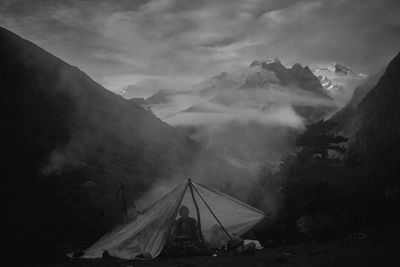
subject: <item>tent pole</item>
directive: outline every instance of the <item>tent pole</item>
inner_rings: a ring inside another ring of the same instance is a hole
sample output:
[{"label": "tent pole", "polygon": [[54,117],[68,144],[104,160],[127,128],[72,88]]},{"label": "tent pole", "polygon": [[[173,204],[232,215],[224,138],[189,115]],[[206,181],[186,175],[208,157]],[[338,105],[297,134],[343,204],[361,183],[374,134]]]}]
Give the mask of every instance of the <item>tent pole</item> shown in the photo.
[{"label": "tent pole", "polygon": [[173,214],[173,218],[175,219],[179,211],[179,209],[182,203],[182,201],[189,185],[189,183],[187,183],[184,190],[183,189],[183,193],[178,202],[178,204],[176,209]]},{"label": "tent pole", "polygon": [[121,192],[123,203],[124,214],[126,219],[128,220],[129,219],[128,216],[128,208],[126,199],[125,190],[124,184],[121,181],[120,183],[120,187],[117,192],[115,197],[117,197],[119,194]]},{"label": "tent pole", "polygon": [[126,198],[125,192],[125,188],[123,183],[121,181],[121,185],[123,200],[125,215],[127,220],[129,219],[128,214],[128,210]]},{"label": "tent pole", "polygon": [[231,241],[233,240],[229,233],[228,232],[219,220],[210,207],[204,199],[200,193],[194,185],[193,187],[196,191],[206,206],[209,210],[210,212],[216,220],[217,222],[220,226]]},{"label": "tent pole", "polygon": [[193,186],[190,178],[188,179],[189,183],[189,186],[193,202],[194,202],[195,207],[197,216],[199,232],[200,241],[204,244],[204,239],[202,233],[201,223],[201,219],[198,205],[194,195],[193,188]]}]

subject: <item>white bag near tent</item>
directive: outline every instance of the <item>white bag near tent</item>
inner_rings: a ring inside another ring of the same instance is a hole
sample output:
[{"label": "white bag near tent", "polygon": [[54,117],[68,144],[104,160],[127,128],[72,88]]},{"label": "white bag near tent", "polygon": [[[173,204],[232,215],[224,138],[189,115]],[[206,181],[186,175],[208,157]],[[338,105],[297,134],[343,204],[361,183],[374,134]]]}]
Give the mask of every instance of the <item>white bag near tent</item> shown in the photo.
[{"label": "white bag near tent", "polygon": [[244,243],[245,246],[251,243],[254,243],[255,245],[255,249],[259,250],[263,249],[263,248],[259,241],[257,240],[252,240],[246,239],[245,238]]},{"label": "white bag near tent", "polygon": [[[183,205],[189,208],[190,212],[190,216],[200,221],[202,235],[207,243],[211,243],[212,238],[215,243],[215,235],[212,237],[212,228],[219,225],[229,233],[219,236],[221,243],[229,240],[228,234],[233,233],[241,235],[263,219],[265,215],[262,211],[256,209],[238,200],[223,193],[190,180],[178,186],[169,193],[145,209],[143,213],[137,216],[134,221],[129,221],[117,227],[105,235],[93,245],[86,250],[82,258],[101,258],[106,250],[110,256],[125,259],[133,259],[139,256],[143,257],[154,258],[160,254],[167,241],[168,236],[176,219],[179,208]],[[196,218],[196,209],[193,197],[197,204],[200,217]]]}]

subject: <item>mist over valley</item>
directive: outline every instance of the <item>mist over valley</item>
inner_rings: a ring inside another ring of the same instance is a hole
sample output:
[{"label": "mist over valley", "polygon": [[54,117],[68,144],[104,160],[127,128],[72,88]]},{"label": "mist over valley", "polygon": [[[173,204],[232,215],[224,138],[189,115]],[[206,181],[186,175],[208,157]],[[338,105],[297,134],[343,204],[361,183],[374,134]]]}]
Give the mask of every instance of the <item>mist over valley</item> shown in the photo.
[{"label": "mist over valley", "polygon": [[[400,158],[400,39],[398,34],[400,5],[395,1],[328,1],[320,0],[294,1],[182,1],[176,0],[112,1],[18,1],[0,2],[1,165],[5,204],[3,215],[5,252],[9,257],[28,264],[154,264],[158,266],[184,265],[231,266],[231,256],[236,255],[235,266],[279,266],[283,263],[295,266],[365,266],[367,261],[374,266],[388,266],[397,260],[395,251],[399,250]],[[177,223],[188,215],[202,244],[185,244],[173,253]],[[220,233],[225,244],[211,250],[211,237]],[[240,241],[241,252],[231,247],[236,238]],[[138,255],[147,261],[128,262],[119,259],[136,259]],[[94,255],[104,259],[80,260]],[[255,244],[245,256],[248,242]],[[99,251],[105,243],[108,247],[106,251]]]}]

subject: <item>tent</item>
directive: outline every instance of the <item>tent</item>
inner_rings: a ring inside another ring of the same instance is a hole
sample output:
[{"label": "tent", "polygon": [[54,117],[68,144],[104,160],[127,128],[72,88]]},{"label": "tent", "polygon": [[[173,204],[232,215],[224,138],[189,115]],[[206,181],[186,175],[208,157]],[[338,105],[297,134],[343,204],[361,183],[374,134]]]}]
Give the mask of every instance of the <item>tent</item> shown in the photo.
[{"label": "tent", "polygon": [[191,217],[195,218],[198,222],[203,238],[207,243],[211,242],[213,229],[217,226],[223,229],[224,235],[220,236],[221,239],[229,240],[231,234],[242,235],[252,227],[264,218],[265,214],[261,211],[254,208],[238,200],[223,193],[188,179],[188,180],[175,188],[170,192],[148,207],[139,215],[135,219],[118,226],[110,232],[105,235],[93,245],[84,251],[83,258],[101,258],[106,250],[110,256],[125,259],[133,259],[139,256],[145,256],[149,258],[155,258],[160,254],[167,241],[168,236],[175,221],[180,207],[184,205],[189,208]]}]

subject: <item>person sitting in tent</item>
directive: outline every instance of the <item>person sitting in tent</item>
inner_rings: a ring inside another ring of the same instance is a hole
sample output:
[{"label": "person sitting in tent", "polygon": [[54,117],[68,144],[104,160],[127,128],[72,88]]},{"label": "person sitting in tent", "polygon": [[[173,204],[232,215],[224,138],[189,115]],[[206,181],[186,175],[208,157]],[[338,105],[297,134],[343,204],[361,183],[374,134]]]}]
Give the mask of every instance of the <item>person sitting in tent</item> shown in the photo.
[{"label": "person sitting in tent", "polygon": [[185,248],[191,246],[197,248],[201,246],[201,241],[199,229],[196,219],[189,217],[189,209],[185,206],[180,206],[179,212],[180,218],[176,220],[173,226],[171,238],[174,243],[179,247]]}]

